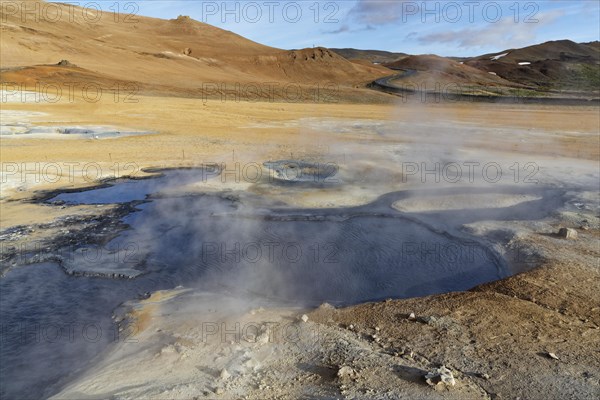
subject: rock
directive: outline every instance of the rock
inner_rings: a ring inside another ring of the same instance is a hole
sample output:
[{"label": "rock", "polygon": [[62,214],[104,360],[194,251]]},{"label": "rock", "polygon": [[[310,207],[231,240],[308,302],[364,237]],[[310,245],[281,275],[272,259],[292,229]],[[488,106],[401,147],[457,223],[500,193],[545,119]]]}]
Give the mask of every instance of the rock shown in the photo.
[{"label": "rock", "polygon": [[257,335],[256,335],[252,333],[248,333],[244,335],[243,334],[243,338],[246,342],[251,343],[255,343],[257,339]]},{"label": "rock", "polygon": [[413,312],[409,314],[408,319],[411,320],[415,320],[416,318],[416,316],[414,312]]},{"label": "rock", "polygon": [[57,63],[58,66],[70,66],[74,65],[72,64],[67,60],[64,59]]},{"label": "rock", "polygon": [[426,317],[421,317],[417,320],[419,320],[419,322],[425,323],[429,325],[433,325],[437,322],[437,318],[433,316],[424,316]]},{"label": "rock", "polygon": [[161,354],[165,355],[172,354],[177,354],[178,352],[176,347],[172,345],[169,344],[161,349]]},{"label": "rock", "polygon": [[547,356],[553,359],[558,360],[559,360],[559,357],[554,353],[550,352],[546,355],[549,355]]},{"label": "rock", "polygon": [[260,345],[264,345],[269,343],[270,339],[268,332],[264,331],[266,332],[261,332],[256,338],[256,343]]},{"label": "rock", "polygon": [[309,319],[307,315],[305,314],[304,313],[301,317],[301,320],[306,323],[306,321],[307,323]]},{"label": "rock", "polygon": [[220,372],[220,376],[221,380],[226,380],[231,377],[231,376],[227,370],[225,369],[224,369]]},{"label": "rock", "polygon": [[356,379],[358,375],[356,371],[352,368],[348,366],[343,366],[341,367],[340,367],[337,373],[337,377],[342,380],[351,379]]},{"label": "rock", "polygon": [[186,48],[182,50],[182,52],[183,54],[188,56],[192,54],[192,49],[190,48]]},{"label": "rock", "polygon": [[558,232],[558,236],[565,239],[577,239],[577,231],[573,229],[569,228],[560,228]]},{"label": "rock", "polygon": [[436,386],[441,384],[449,386],[453,386],[457,383],[452,373],[449,369],[444,366],[442,366],[435,371],[427,374],[426,373],[425,378],[427,383],[432,386]]}]

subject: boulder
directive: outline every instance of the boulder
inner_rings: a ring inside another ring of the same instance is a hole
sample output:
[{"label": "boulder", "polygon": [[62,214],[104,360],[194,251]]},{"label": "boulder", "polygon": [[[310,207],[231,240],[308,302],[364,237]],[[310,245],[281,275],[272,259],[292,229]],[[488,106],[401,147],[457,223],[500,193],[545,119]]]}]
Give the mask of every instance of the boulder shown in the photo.
[{"label": "boulder", "polygon": [[449,369],[444,366],[442,366],[435,371],[427,374],[425,377],[427,383],[432,386],[442,385],[453,386],[457,383],[452,373]]},{"label": "boulder", "polygon": [[558,232],[558,236],[565,239],[573,239],[571,240],[577,239],[577,232],[575,229],[567,228],[560,228]]},{"label": "boulder", "polygon": [[222,380],[226,380],[231,377],[230,373],[225,369],[222,369],[220,373],[220,379]]},{"label": "boulder", "polygon": [[356,371],[352,368],[349,366],[344,366],[340,367],[337,373],[337,377],[341,380],[356,379],[358,375]]}]

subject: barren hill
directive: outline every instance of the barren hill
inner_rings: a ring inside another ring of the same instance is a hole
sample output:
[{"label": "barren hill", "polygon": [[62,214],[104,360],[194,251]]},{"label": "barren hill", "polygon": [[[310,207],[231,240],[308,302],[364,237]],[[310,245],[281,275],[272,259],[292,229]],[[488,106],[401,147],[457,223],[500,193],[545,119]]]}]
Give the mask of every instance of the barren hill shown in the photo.
[{"label": "barren hill", "polygon": [[506,53],[506,55],[498,58],[498,61],[507,62],[528,62],[552,60],[559,61],[587,61],[591,62],[598,61],[600,56],[600,47],[598,47],[598,42],[584,43],[579,44],[569,40],[559,40],[557,41],[551,41],[518,49],[510,49],[497,53],[482,55],[473,59],[478,60],[488,60]]},{"label": "barren hill", "polygon": [[[291,83],[300,85],[333,84],[349,90],[390,73],[385,67],[353,63],[326,49],[321,48],[290,51],[264,46],[232,33],[184,16],[169,20],[135,16],[133,20],[125,15],[104,12],[98,21],[90,23],[89,10],[62,4],[46,8],[46,3],[40,2],[44,11],[38,15],[24,15],[9,8],[2,2],[2,33],[0,41],[2,82],[31,82],[43,79],[44,83],[61,82],[65,75],[76,75],[83,79],[112,80],[116,82],[134,82],[140,84],[143,90],[180,93],[201,90],[204,85],[225,85],[227,91],[236,84]],[[56,66],[57,62],[64,59],[76,66]]]},{"label": "barren hill", "polygon": [[436,84],[445,85],[451,84],[470,85],[503,86],[514,86],[509,82],[497,76],[450,59],[434,55],[413,55],[391,63],[383,64],[389,68],[404,70],[417,71],[410,79],[413,83],[429,83],[432,87]]},{"label": "barren hill", "polygon": [[420,90],[440,92],[448,91],[479,95],[502,96],[541,97],[594,99],[600,95],[600,44],[596,42],[578,44],[568,40],[548,42],[519,49],[513,49],[472,58],[449,58],[432,55],[423,55],[409,56],[383,65],[391,69],[404,71],[396,77],[377,80],[378,86],[396,89],[413,89],[416,85]]},{"label": "barren hill", "polygon": [[400,53],[377,50],[362,50],[350,48],[331,48],[331,50],[343,57],[349,60],[365,60],[369,61],[373,63],[387,63],[396,61],[403,58],[408,55],[404,53]]},{"label": "barren hill", "polygon": [[510,81],[524,84],[534,88],[545,90],[564,90],[588,92],[597,92],[600,88],[600,48],[598,42],[584,43],[579,44],[568,40],[546,42],[541,44],[518,49],[512,49],[497,53],[484,55],[467,60],[464,64],[486,71],[492,72]]}]

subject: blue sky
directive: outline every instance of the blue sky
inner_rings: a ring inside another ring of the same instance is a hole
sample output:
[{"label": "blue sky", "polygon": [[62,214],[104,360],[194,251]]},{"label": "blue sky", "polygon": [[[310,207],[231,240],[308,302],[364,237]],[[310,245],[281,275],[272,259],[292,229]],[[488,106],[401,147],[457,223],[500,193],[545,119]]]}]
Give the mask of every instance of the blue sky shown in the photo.
[{"label": "blue sky", "polygon": [[[170,19],[182,15],[188,15],[197,20],[226,29],[263,44],[287,49],[317,46],[388,50],[414,54],[433,53],[446,56],[469,56],[526,46],[550,40],[569,39],[579,42],[600,40],[600,0],[564,1],[547,0],[543,1],[457,1],[353,0],[331,1],[303,0],[292,1],[260,0],[252,1],[156,0],[120,1],[122,10],[133,11],[140,15]],[[115,0],[100,1],[103,10],[114,4]]]}]

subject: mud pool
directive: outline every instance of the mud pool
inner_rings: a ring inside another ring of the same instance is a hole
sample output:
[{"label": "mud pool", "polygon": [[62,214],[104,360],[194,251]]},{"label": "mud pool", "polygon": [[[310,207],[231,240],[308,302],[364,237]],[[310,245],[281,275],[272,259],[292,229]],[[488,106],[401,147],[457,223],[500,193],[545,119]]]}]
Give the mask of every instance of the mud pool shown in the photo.
[{"label": "mud pool", "polygon": [[[27,386],[29,397],[49,396],[114,341],[127,339],[111,318],[114,310],[125,301],[145,296],[149,292],[181,286],[231,295],[270,305],[317,305],[324,302],[345,305],[380,299],[412,297],[468,289],[479,284],[509,276],[512,269],[501,252],[484,238],[470,235],[460,228],[463,224],[490,218],[502,220],[511,218],[534,219],[543,217],[562,201],[563,190],[536,188],[526,202],[488,210],[473,210],[467,213],[451,211],[405,212],[394,205],[411,195],[408,191],[388,193],[374,202],[360,207],[307,209],[290,207],[280,202],[247,191],[203,192],[194,184],[206,180],[206,170],[169,170],[156,178],[120,180],[89,190],[58,193],[47,201],[51,205],[133,203],[137,209],[122,220],[128,227],[103,246],[82,243],[67,249],[57,243],[55,251],[61,255],[59,263],[34,264],[13,269],[0,281],[2,301],[0,308],[3,323],[2,358],[2,396],[13,397]],[[300,193],[306,189],[301,178],[297,187],[290,181],[288,189]],[[473,189],[470,194],[489,193],[491,189]],[[267,168],[290,164],[286,161],[267,165]],[[450,195],[458,191],[450,190],[435,195]],[[306,164],[300,164],[302,169],[315,171]]]}]

